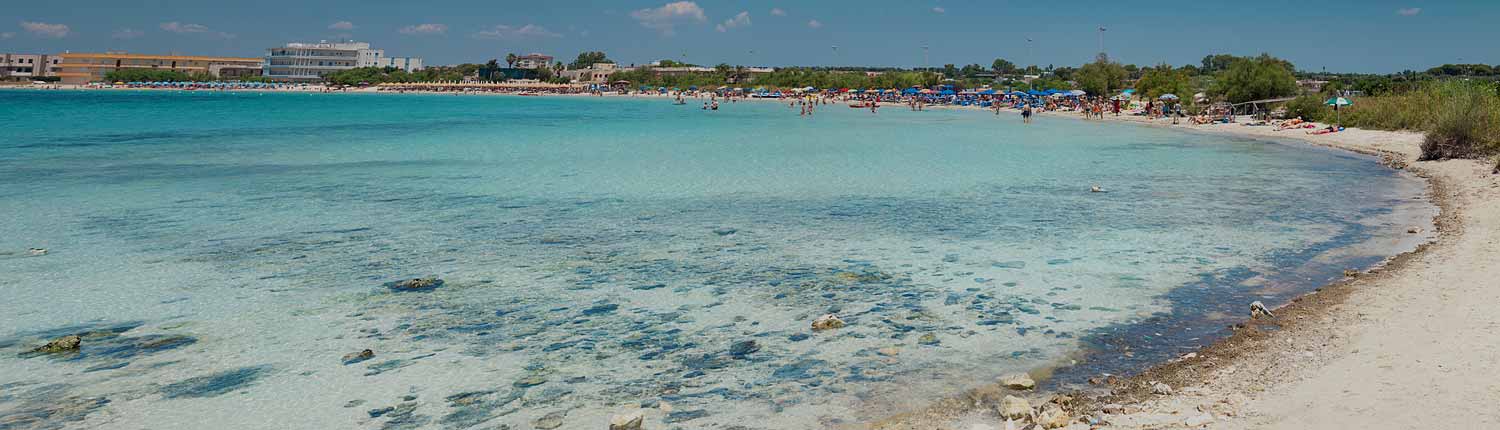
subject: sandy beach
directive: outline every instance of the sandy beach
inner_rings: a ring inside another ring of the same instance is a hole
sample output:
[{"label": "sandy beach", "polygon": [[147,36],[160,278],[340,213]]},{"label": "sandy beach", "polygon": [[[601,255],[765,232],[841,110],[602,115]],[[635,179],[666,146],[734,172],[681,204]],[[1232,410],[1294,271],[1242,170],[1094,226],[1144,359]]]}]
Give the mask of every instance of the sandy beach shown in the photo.
[{"label": "sandy beach", "polygon": [[[1493,376],[1500,368],[1500,316],[1490,307],[1500,299],[1494,280],[1500,277],[1500,180],[1485,163],[1475,160],[1417,161],[1422,135],[1415,133],[1351,130],[1329,135],[1311,136],[1298,131],[1224,124],[1209,126],[1178,126],[1204,132],[1259,137],[1294,138],[1314,144],[1370,154],[1389,154],[1406,163],[1406,168],[1429,181],[1434,200],[1441,205],[1438,240],[1415,252],[1396,258],[1382,270],[1360,274],[1300,300],[1190,359],[1167,364],[1116,386],[1119,395],[1106,398],[1136,413],[1101,416],[1115,428],[1168,428],[1198,424],[1212,428],[1419,428],[1476,429],[1500,427],[1500,412],[1489,406],[1500,404],[1500,384]],[[1147,387],[1152,380],[1175,382],[1173,395],[1153,395]],[[1277,330],[1268,333],[1254,327],[1261,324]]]},{"label": "sandy beach", "polygon": [[[1195,132],[1281,140],[1291,140],[1381,157],[1390,166],[1406,169],[1428,181],[1431,197],[1441,208],[1435,240],[1367,272],[1354,274],[1272,311],[1274,316],[1249,319],[1230,337],[1129,378],[1099,377],[1100,389],[1092,392],[1030,396],[1032,406],[1056,402],[1072,408],[1069,429],[1107,428],[1136,429],[1200,428],[1231,429],[1409,428],[1488,429],[1500,427],[1500,379],[1500,316],[1491,307],[1500,300],[1495,281],[1500,273],[1500,177],[1482,160],[1418,161],[1421,133],[1350,129],[1330,135],[1308,135],[1301,131],[1227,124],[1191,125],[1134,116],[1106,116],[1106,121],[1130,122]],[[900,416],[874,426],[885,429],[908,428],[994,429],[1011,428],[992,413],[945,416],[943,411],[967,403],[980,404],[1013,392],[997,387],[977,389],[928,411]],[[1044,118],[1077,114],[1055,111]]]}]

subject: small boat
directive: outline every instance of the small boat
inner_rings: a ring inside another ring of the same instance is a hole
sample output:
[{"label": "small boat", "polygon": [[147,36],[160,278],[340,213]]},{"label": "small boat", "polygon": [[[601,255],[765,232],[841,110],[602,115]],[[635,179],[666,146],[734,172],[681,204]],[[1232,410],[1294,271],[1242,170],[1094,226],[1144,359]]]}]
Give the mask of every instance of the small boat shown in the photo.
[{"label": "small boat", "polygon": [[539,94],[532,92],[521,92],[523,93],[519,93],[516,95],[523,96],[539,96]]}]

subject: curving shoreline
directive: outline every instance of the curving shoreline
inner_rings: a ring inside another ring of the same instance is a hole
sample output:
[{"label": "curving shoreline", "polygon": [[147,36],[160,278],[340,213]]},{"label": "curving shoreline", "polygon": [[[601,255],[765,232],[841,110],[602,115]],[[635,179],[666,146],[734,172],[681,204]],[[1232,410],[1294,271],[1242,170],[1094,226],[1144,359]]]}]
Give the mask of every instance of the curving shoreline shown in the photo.
[{"label": "curving shoreline", "polygon": [[[1105,119],[1193,132],[1251,138],[1289,140],[1383,158],[1382,163],[1407,170],[1426,181],[1430,198],[1440,211],[1434,221],[1437,237],[1372,269],[1319,288],[1274,311],[1276,318],[1260,318],[1236,325],[1234,333],[1203,348],[1129,377],[1092,379],[1100,386],[1075,392],[1031,395],[1033,407],[1048,401],[1062,405],[1072,414],[1069,429],[1110,428],[1133,429],[1190,428],[1493,428],[1500,425],[1500,413],[1484,406],[1500,403],[1500,384],[1489,382],[1500,368],[1500,316],[1486,306],[1500,301],[1500,288],[1490,287],[1500,275],[1500,179],[1478,160],[1417,161],[1422,134],[1352,129],[1332,135],[1314,135],[1234,124],[1198,126],[1124,116]],[[879,421],[871,427],[883,429],[951,428],[955,429],[1008,428],[989,407],[1011,391],[988,385],[936,403],[933,407]],[[1043,118],[1072,114],[1053,112]],[[1153,387],[1164,383],[1170,390]]]}]

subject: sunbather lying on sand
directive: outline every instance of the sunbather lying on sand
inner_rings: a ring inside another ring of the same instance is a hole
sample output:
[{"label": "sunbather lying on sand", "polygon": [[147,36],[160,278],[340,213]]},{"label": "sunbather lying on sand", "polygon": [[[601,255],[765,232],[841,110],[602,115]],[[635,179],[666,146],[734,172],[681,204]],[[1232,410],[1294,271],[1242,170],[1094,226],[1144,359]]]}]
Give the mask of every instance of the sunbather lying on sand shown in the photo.
[{"label": "sunbather lying on sand", "polygon": [[1337,126],[1330,125],[1329,127],[1319,130],[1306,132],[1307,134],[1312,135],[1318,135],[1336,133],[1345,129],[1341,126]]}]

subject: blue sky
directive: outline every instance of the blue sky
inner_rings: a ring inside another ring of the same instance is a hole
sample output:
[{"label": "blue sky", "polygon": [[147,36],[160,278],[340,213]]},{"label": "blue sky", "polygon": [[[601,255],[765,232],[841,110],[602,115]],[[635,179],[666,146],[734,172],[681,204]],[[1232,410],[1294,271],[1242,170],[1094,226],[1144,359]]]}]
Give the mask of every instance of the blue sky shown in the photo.
[{"label": "blue sky", "polygon": [[1207,53],[1257,54],[1264,51],[1291,60],[1302,69],[1359,72],[1393,72],[1461,61],[1500,65],[1500,0],[1452,1],[1211,1],[1021,1],[893,0],[743,1],[709,0],[683,1],[404,1],[370,0],[214,2],[176,0],[132,1],[77,0],[63,3],[37,1],[13,2],[0,10],[0,52],[46,53],[113,50],[137,52],[260,57],[267,48],[288,42],[348,38],[370,42],[393,56],[421,56],[430,64],[480,62],[509,53],[543,52],[568,60],[582,50],[602,50],[621,63],[642,63],[666,57],[701,64],[922,66],[924,45],[931,65],[979,63],[987,65],[998,56],[1020,64],[1075,65],[1090,61],[1098,50],[1098,27],[1105,26],[1105,50],[1120,61],[1141,64],[1196,64]]}]

